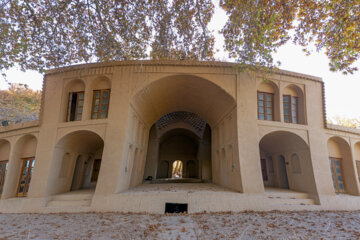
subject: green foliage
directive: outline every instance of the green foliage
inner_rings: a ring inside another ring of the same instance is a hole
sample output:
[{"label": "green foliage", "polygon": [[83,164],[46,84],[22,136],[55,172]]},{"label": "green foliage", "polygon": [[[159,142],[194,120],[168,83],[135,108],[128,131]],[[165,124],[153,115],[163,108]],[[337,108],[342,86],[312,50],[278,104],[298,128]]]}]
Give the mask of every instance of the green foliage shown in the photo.
[{"label": "green foliage", "polygon": [[[214,34],[208,28],[214,12],[213,0],[111,0],[107,1],[103,0],[0,0],[0,71],[18,65],[24,70],[28,69],[42,71],[48,68],[59,67],[84,62],[141,59],[149,57],[153,59],[214,60]],[[228,16],[227,22],[221,32],[225,40],[225,49],[239,64],[239,69],[255,69],[269,72],[280,65],[274,61],[272,54],[289,40],[303,47],[305,53],[310,55],[313,46],[319,51],[324,50],[330,60],[330,70],[351,73],[357,70],[356,62],[359,58],[360,48],[360,0],[306,0],[302,1],[292,0],[220,0],[220,7],[225,10]]]},{"label": "green foliage", "polygon": [[15,84],[11,84],[8,90],[0,90],[0,121],[8,121],[9,124],[19,123],[29,121],[33,121],[38,119],[40,110],[41,100],[41,91],[35,91],[29,88],[25,85]]}]

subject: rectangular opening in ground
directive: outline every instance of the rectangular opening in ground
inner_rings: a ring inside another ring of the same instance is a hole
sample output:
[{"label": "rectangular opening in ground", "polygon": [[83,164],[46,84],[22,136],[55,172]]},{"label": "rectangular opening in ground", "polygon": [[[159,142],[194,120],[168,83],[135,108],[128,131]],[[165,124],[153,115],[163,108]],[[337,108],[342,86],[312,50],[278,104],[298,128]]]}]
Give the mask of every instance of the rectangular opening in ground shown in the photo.
[{"label": "rectangular opening in ground", "polygon": [[178,203],[165,203],[165,213],[183,213],[188,211],[188,204]]}]

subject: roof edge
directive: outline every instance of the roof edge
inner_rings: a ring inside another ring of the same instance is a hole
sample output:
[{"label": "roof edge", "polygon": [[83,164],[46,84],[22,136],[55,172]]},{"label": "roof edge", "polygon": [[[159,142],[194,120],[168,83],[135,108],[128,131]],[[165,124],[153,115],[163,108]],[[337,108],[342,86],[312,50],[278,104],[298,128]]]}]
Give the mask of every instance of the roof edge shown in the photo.
[{"label": "roof edge", "polygon": [[[162,66],[192,66],[215,67],[235,68],[238,64],[233,62],[208,61],[195,61],[179,60],[181,61],[173,60],[127,60],[125,61],[115,61],[105,62],[91,63],[79,64],[63,67],[51,69],[45,71],[45,76],[50,75],[67,72],[89,68],[94,67],[108,67],[123,66],[142,65],[151,66],[155,65]],[[322,82],[322,78],[320,77],[295,72],[286,70],[279,69],[274,71],[274,73],[282,75],[295,77],[317,81]]]}]

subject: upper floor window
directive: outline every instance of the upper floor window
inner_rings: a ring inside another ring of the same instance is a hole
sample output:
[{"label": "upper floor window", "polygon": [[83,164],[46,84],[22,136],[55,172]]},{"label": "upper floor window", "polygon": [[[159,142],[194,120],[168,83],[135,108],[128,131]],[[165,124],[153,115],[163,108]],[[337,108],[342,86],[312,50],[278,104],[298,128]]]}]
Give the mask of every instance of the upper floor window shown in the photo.
[{"label": "upper floor window", "polygon": [[108,114],[109,105],[110,95],[110,89],[103,89],[101,90],[94,90],[93,95],[92,114],[92,119],[100,119],[107,118]]},{"label": "upper floor window", "polygon": [[258,119],[263,120],[274,120],[274,95],[273,93],[259,92],[257,93],[258,97]]},{"label": "upper floor window", "polygon": [[67,121],[78,121],[82,119],[83,106],[84,100],[84,92],[82,91],[80,92],[70,92],[69,95],[68,110],[67,117]]},{"label": "upper floor window", "polygon": [[283,99],[284,117],[284,122],[291,123],[296,123],[300,122],[298,120],[298,97],[289,95],[283,95]]}]

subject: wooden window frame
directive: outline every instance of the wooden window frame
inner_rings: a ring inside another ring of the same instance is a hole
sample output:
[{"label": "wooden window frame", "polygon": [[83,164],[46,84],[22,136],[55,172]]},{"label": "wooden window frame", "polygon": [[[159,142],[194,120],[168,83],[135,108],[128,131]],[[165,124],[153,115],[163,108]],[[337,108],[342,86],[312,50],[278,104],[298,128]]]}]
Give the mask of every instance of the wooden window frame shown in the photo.
[{"label": "wooden window frame", "polygon": [[[344,179],[343,164],[343,159],[341,158],[329,157],[330,163],[331,161],[331,165],[330,167],[333,180],[333,182],[334,188],[336,193],[345,193],[346,191],[346,187]],[[340,168],[342,180],[342,182],[344,189],[340,189],[339,187],[338,176],[339,176],[336,172],[336,167],[335,160],[338,160],[340,163]]]},{"label": "wooden window frame", "polygon": [[[27,158],[23,158],[22,161],[22,166],[19,179],[17,191],[17,196],[20,197],[26,197],[30,186],[32,175],[32,163],[35,161],[35,157],[31,157]],[[25,178],[25,181],[23,191],[20,193],[21,182],[23,174],[25,167],[25,163],[28,161],[30,161],[30,163],[27,170],[27,174]]]},{"label": "wooden window frame", "polygon": [[[274,93],[270,93],[266,92],[257,91],[257,107],[258,119],[261,120],[275,121],[274,118]],[[266,100],[266,96],[269,96],[267,95],[271,96],[271,118],[273,119],[268,119],[268,115],[267,110],[269,108],[266,103],[270,101],[268,101]],[[264,119],[260,119],[260,115],[259,108],[260,108],[259,103],[261,100],[263,103],[264,113]],[[260,94],[263,94],[264,98],[262,101],[259,97]]]},{"label": "wooden window frame", "polygon": [[[297,124],[299,123],[299,97],[290,95],[286,94],[288,95],[283,95],[283,108],[284,118],[284,122],[288,123],[292,123]],[[289,98],[289,114],[286,114],[285,111],[285,105],[284,98],[287,97]],[[296,108],[295,113],[296,111],[296,122],[293,121],[294,115],[293,117],[293,112],[292,108],[294,104]],[[285,120],[285,116],[287,116],[289,117],[289,121],[287,121]],[[293,98],[295,98],[295,101],[293,101]]]},{"label": "wooden window frame", "polygon": [[[85,92],[83,91],[80,91],[76,92],[70,92],[68,98],[68,105],[67,118],[67,122],[77,121],[81,121],[82,119],[83,110],[84,106],[85,96]],[[77,93],[77,97],[76,101],[75,106],[74,120],[71,120],[71,114],[72,104],[73,94]],[[80,100],[79,97],[82,92],[83,96],[83,100],[82,98],[83,104],[81,108],[82,110],[80,119],[77,119],[77,117],[79,113],[79,104]]]},{"label": "wooden window frame", "polygon": [[5,179],[7,171],[8,164],[8,160],[2,160],[0,161],[0,165],[2,165],[2,166],[0,170],[0,198],[1,196],[3,191]]},{"label": "wooden window frame", "polygon": [[[104,119],[108,118],[109,106],[110,101],[111,89],[96,89],[98,90],[93,90],[93,97],[91,115],[91,119]],[[96,98],[96,92],[100,92],[98,108],[98,110],[96,113],[94,110]],[[108,98],[108,103],[106,104],[102,103],[105,98],[104,99],[103,94],[103,92],[108,91],[108,95],[107,100]],[[104,113],[102,112],[106,112],[106,116],[105,118],[101,118],[101,113]],[[107,110],[105,111],[103,111],[101,110],[103,106],[107,106]],[[94,114],[96,114],[96,117],[94,117]]]}]

